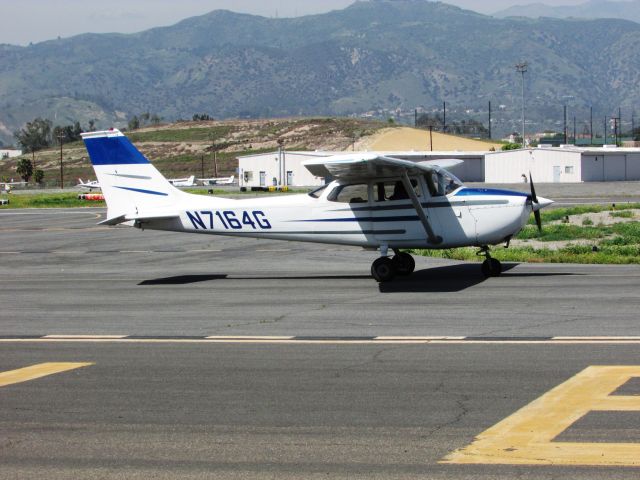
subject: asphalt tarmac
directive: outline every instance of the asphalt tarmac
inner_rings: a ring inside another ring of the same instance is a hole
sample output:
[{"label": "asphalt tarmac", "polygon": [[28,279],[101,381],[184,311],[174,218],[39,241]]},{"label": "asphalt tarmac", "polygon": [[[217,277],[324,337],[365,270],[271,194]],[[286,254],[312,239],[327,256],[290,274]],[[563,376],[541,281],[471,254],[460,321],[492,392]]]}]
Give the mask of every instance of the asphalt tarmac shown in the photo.
[{"label": "asphalt tarmac", "polygon": [[478,265],[420,258],[413,277],[380,286],[368,275],[374,253],[355,248],[166,233],[96,226],[101,209],[0,211],[0,373],[0,398],[0,478],[638,478],[640,465],[640,335],[639,306],[640,266],[508,265],[500,278],[483,279]]}]

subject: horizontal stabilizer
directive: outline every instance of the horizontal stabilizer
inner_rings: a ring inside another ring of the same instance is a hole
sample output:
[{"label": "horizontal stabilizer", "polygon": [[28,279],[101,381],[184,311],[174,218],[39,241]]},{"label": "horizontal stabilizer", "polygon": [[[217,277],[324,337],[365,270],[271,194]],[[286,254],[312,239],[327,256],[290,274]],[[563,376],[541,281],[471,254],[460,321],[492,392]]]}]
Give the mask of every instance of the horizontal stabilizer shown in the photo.
[{"label": "horizontal stabilizer", "polygon": [[110,218],[98,223],[98,225],[102,225],[113,226],[127,222],[134,221],[142,221],[163,220],[179,218],[179,214],[152,215],[127,215],[125,214]]}]

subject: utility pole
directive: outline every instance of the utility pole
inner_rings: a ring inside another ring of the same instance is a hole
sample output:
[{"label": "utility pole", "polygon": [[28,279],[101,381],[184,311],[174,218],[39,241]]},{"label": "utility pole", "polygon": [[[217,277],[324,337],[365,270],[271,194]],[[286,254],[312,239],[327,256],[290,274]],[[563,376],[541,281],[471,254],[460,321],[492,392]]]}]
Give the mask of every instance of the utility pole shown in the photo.
[{"label": "utility pole", "polygon": [[65,134],[61,133],[56,137],[59,139],[60,147],[60,188],[64,190],[63,171],[63,143],[64,135]]},{"label": "utility pole", "polygon": [[593,130],[593,108],[591,105],[590,110],[590,144],[593,145],[593,137],[594,139]]},{"label": "utility pole", "polygon": [[430,143],[430,150],[433,151],[433,135],[432,137],[433,129],[433,125],[429,125],[429,129]]},{"label": "utility pole", "polygon": [[204,178],[204,156],[205,155],[201,154],[201,178]]},{"label": "utility pole", "polygon": [[526,145],[525,138],[525,73],[527,72],[528,66],[527,62],[523,62],[515,65],[516,71],[522,75],[522,143],[523,149]]},{"label": "utility pole", "polygon": [[607,121],[607,117],[605,117],[604,120],[604,141],[603,145],[606,145],[607,143],[607,137],[608,139],[607,132],[607,126],[608,128]]},{"label": "utility pole", "polygon": [[488,104],[488,125],[489,135],[489,139],[492,139],[492,120],[491,116],[492,112],[491,107],[491,101],[489,101]]},{"label": "utility pole", "polygon": [[568,142],[567,121],[567,107],[568,106],[564,105],[564,144],[566,145]]},{"label": "utility pole", "polygon": [[214,135],[213,132],[209,132],[208,136],[211,144],[211,148],[213,152],[213,159],[214,177],[218,177],[217,158],[217,148]]},{"label": "utility pole", "polygon": [[446,117],[446,101],[444,101],[443,104],[443,132],[446,132],[447,128]]},{"label": "utility pole", "polygon": [[417,127],[417,121],[418,117],[417,108],[414,111],[414,127]]},{"label": "utility pole", "polygon": [[576,125],[576,117],[574,114],[573,121],[573,143],[575,146],[577,138]]}]

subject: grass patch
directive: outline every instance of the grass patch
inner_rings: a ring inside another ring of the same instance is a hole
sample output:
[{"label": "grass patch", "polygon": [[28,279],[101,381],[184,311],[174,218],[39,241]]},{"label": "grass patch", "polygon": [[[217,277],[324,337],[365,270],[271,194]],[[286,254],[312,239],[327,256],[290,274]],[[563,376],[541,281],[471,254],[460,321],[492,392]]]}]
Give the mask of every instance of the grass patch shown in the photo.
[{"label": "grass patch", "polygon": [[[636,221],[623,222],[610,225],[595,225],[589,221],[580,226],[563,223],[543,226],[543,233],[539,234],[532,220],[515,238],[522,240],[555,241],[570,241],[587,240],[588,245],[568,243],[564,248],[555,249],[524,246],[506,249],[499,247],[492,248],[492,256],[501,261],[512,262],[604,264],[640,264],[640,222]],[[461,248],[457,249],[433,250],[416,249],[412,252],[423,256],[464,261],[481,261],[485,258],[476,255],[477,248]],[[563,219],[567,216],[601,212],[611,210],[611,206],[593,205],[557,209],[542,213],[543,223]],[[633,213],[627,210],[640,208],[639,204],[617,204],[612,216],[623,218],[633,218]]]},{"label": "grass patch", "polygon": [[216,141],[229,135],[235,129],[231,126],[215,126],[217,127],[201,128],[171,129],[162,129],[154,131],[138,132],[127,132],[127,135],[132,142],[177,142],[200,141]]},{"label": "grass patch", "polygon": [[83,207],[102,207],[106,206],[105,201],[90,201],[77,199],[78,193],[69,192],[71,193],[39,194],[17,194],[3,195],[2,198],[8,198],[10,203],[9,205],[0,206],[0,209],[40,208],[60,208]]},{"label": "grass patch", "polygon": [[[522,247],[505,249],[497,247],[491,251],[492,257],[504,262],[551,263],[605,264],[640,264],[640,245],[626,246],[620,246],[598,247],[598,251],[593,251],[593,246],[583,245],[571,245],[558,250],[542,249],[537,249],[529,247]],[[464,261],[481,261],[485,258],[476,255],[477,248],[460,248],[458,249],[432,250],[415,249],[413,253],[427,257],[448,259]]]},{"label": "grass patch", "polygon": [[610,216],[616,218],[633,218],[635,215],[633,211],[625,210],[623,211],[614,211],[609,213]]}]

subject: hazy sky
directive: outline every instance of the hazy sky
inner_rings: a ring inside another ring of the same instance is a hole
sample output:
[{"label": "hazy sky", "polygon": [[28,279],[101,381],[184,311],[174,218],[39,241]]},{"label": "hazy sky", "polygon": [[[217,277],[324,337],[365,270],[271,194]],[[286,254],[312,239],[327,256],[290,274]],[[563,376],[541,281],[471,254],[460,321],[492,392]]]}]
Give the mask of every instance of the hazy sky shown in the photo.
[{"label": "hazy sky", "polygon": [[[204,14],[216,9],[224,9],[272,17],[277,16],[295,16],[325,12],[346,7],[355,0],[147,0],[110,0],[103,2],[91,0],[0,0],[0,42],[20,45],[89,32],[96,33],[112,32],[131,33],[158,26],[170,25],[189,17]],[[488,0],[484,1],[464,0],[448,0],[447,3],[485,13],[491,13],[513,5],[532,3],[539,0]],[[582,3],[587,0],[541,0],[548,5],[566,5]]]}]

